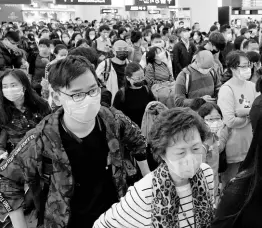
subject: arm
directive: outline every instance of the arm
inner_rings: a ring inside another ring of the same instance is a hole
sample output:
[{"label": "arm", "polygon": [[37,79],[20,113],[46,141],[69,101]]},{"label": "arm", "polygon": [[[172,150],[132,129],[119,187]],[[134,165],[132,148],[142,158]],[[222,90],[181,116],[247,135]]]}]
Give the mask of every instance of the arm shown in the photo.
[{"label": "arm", "polygon": [[214,70],[212,73],[213,74],[214,72],[214,80],[215,78],[214,83],[214,98],[217,98],[219,90],[220,90],[222,84],[218,75],[217,71]]},{"label": "arm", "polygon": [[152,86],[153,86],[155,78],[155,74],[152,64],[148,64],[146,67],[145,72],[145,78],[147,82],[147,84],[149,88],[150,90]]},{"label": "arm", "polygon": [[180,106],[190,106],[190,105],[193,100],[194,99],[187,99],[186,96],[186,73],[182,71],[181,71],[177,77],[177,78],[175,86],[175,103],[179,105]]},{"label": "arm", "polygon": [[150,170],[147,161],[146,146],[146,142],[145,138],[142,134],[141,131],[138,126],[134,123],[126,116],[121,112],[118,112],[117,115],[120,122],[120,126],[122,134],[121,136],[121,140],[124,144],[125,148],[127,148],[127,151],[130,151],[131,156],[136,159],[136,160],[143,176],[150,172]]},{"label": "arm", "polygon": [[215,208],[215,204],[214,187],[214,176],[212,168],[208,165],[204,163],[201,164],[201,169],[202,169],[208,185],[209,192],[211,196],[212,200],[212,204],[214,205]]},{"label": "arm", "polygon": [[141,61],[140,59],[140,64],[143,69],[145,69],[147,65],[146,58],[146,54],[145,52],[142,56]]},{"label": "arm", "polygon": [[123,112],[123,106],[122,97],[123,95],[121,90],[119,90],[116,94],[114,99],[113,106],[117,109]]},{"label": "arm", "polygon": [[96,71],[97,77],[103,82],[101,83],[105,83],[104,77],[102,73],[105,71],[105,61],[102,61],[97,67]]},{"label": "arm", "polygon": [[179,47],[178,45],[180,44],[176,44],[174,47],[173,52],[173,64],[174,70],[173,68],[174,76],[176,77],[182,69],[181,65],[179,61]]},{"label": "arm", "polygon": [[219,135],[219,153],[220,153],[225,149],[228,138],[229,140],[230,133],[230,129],[226,126],[224,126]]},{"label": "arm", "polygon": [[9,157],[0,164],[0,173],[1,177],[0,186],[1,199],[0,206],[0,219],[3,221],[10,213],[13,225],[19,227],[23,227],[21,221],[23,221],[23,216],[19,209],[22,210],[24,202],[24,187],[25,183],[31,184],[37,182],[38,170],[38,153],[40,149],[39,145],[36,141],[36,136],[30,131],[21,141],[17,146],[15,150],[9,155]]},{"label": "arm", "polygon": [[27,228],[27,224],[25,218],[24,213],[22,208],[18,208],[20,209],[13,211],[9,213],[10,218],[12,222],[13,228]]},{"label": "arm", "polygon": [[224,123],[230,128],[242,128],[246,126],[250,121],[249,122],[249,118],[243,117],[236,117],[235,114],[235,109],[234,98],[235,100],[233,92],[229,86],[222,86],[219,92],[218,99],[218,105],[221,109],[224,119]]},{"label": "arm", "polygon": [[121,198],[120,202],[113,205],[110,209],[100,216],[98,220],[94,224],[93,228],[139,228],[150,227],[151,221],[150,217],[151,215],[152,190],[152,175],[148,175],[142,179],[133,186],[129,188],[127,194]]}]

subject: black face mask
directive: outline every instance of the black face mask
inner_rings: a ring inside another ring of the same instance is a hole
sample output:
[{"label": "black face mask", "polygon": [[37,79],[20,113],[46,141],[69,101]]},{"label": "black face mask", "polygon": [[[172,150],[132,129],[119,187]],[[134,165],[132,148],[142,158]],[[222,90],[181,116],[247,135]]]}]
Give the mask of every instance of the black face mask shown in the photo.
[{"label": "black face mask", "polygon": [[116,53],[116,57],[122,61],[126,60],[128,57],[128,51],[117,51]]},{"label": "black face mask", "polygon": [[218,53],[220,51],[216,50],[212,50],[211,52],[213,55]]},{"label": "black face mask", "polygon": [[141,87],[145,85],[145,81],[143,79],[142,81],[138,81],[133,83],[133,86],[137,87]]}]

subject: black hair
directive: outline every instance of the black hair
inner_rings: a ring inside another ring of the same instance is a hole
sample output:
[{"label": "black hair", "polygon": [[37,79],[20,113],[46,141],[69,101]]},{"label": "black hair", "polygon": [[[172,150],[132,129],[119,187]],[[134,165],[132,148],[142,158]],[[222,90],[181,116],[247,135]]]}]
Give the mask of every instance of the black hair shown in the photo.
[{"label": "black hair", "polygon": [[246,40],[243,44],[243,49],[247,49],[250,44],[257,44],[259,43],[255,40],[253,39],[249,39],[251,40]]},{"label": "black hair", "polygon": [[77,35],[81,35],[81,37],[83,37],[81,33],[74,33],[71,38],[71,41],[74,41]]},{"label": "black hair", "polygon": [[29,80],[27,76],[22,70],[16,69],[7,69],[0,77],[0,108],[1,112],[0,119],[0,125],[4,125],[8,124],[9,121],[11,121],[12,113],[12,107],[15,107],[13,103],[5,98],[3,95],[2,88],[2,82],[5,76],[11,75],[19,81],[20,81],[25,90],[24,93],[24,107],[25,107],[29,108],[31,112],[38,113],[45,116],[45,115],[49,114],[50,109],[48,103],[37,94],[32,88]]},{"label": "black hair", "polygon": [[83,44],[86,43],[89,47],[92,46],[92,41],[91,40],[81,39],[77,41],[76,46],[77,47],[78,47]]},{"label": "black hair", "polygon": [[142,33],[138,31],[132,31],[131,34],[131,41],[133,44],[139,41],[142,37]]},{"label": "black hair", "polygon": [[87,30],[86,28],[85,39],[87,40],[91,40],[89,36],[89,33],[92,31],[96,32],[95,31],[95,29],[93,28],[88,28]]},{"label": "black hair", "polygon": [[184,21],[179,21],[179,25],[182,24],[184,24]]},{"label": "black hair", "polygon": [[232,51],[227,55],[226,60],[226,64],[228,73],[232,75],[232,71],[231,68],[235,69],[239,66],[240,62],[240,57],[243,57],[248,59],[247,54],[245,52],[236,50],[237,51]]},{"label": "black hair", "polygon": [[231,29],[231,27],[227,24],[223,25],[220,27],[220,33],[223,33],[227,31],[227,29]]},{"label": "black hair", "polygon": [[110,27],[107,25],[103,25],[99,27],[99,32],[101,32],[105,30],[108,31],[110,31]]},{"label": "black hair", "polygon": [[193,31],[191,34],[191,38],[193,38],[196,32],[197,34],[200,38],[200,42],[201,44],[204,40],[201,32],[199,31]]},{"label": "black hair", "polygon": [[93,48],[78,47],[73,49],[69,52],[70,57],[71,56],[81,56],[87,59],[96,67],[97,67],[98,61],[98,55],[95,49]]},{"label": "black hair", "polygon": [[198,114],[204,119],[205,116],[209,115],[212,111],[213,109],[217,110],[221,117],[222,119],[223,117],[222,112],[219,106],[216,104],[209,102],[207,102],[201,106],[198,111]]},{"label": "black hair", "polygon": [[219,51],[223,51],[225,49],[226,45],[226,41],[223,35],[219,32],[212,32],[209,37],[209,42],[216,47]]},{"label": "black hair", "polygon": [[127,32],[126,28],[122,27],[121,26],[118,30],[118,37],[120,37],[120,36],[123,32]]},{"label": "black hair", "polygon": [[165,37],[166,33],[167,35],[169,31],[169,29],[170,28],[166,27],[162,30],[162,33]]},{"label": "black hair", "polygon": [[147,53],[146,54],[146,61],[148,65],[149,63],[153,65],[154,65],[155,61],[156,54],[157,50],[161,50],[161,48],[159,47],[151,47]]},{"label": "black hair", "polygon": [[69,88],[71,82],[87,71],[89,70],[94,76],[96,81],[98,82],[98,79],[96,74],[95,69],[91,63],[87,58],[77,55],[70,55],[66,58],[61,60],[51,65],[51,67],[50,72],[48,76],[48,80],[50,84],[54,91],[58,91],[61,88],[65,88],[63,87]]},{"label": "black hair", "polygon": [[239,36],[235,39],[234,44],[234,49],[236,50],[240,50],[241,48],[242,43],[246,38],[243,36]]},{"label": "black hair", "polygon": [[5,34],[5,38],[9,38],[13,40],[15,42],[19,42],[20,41],[20,37],[18,32],[14,31],[10,31]]},{"label": "black hair", "polygon": [[55,46],[54,50],[54,54],[58,54],[60,50],[64,50],[62,49],[68,50],[66,46],[63,44],[59,44]]},{"label": "black hair", "polygon": [[149,35],[150,33],[152,37],[152,33],[151,29],[145,29],[147,30],[143,31],[143,36],[145,37]]},{"label": "black hair", "polygon": [[191,103],[189,107],[193,110],[197,112],[202,105],[206,103],[206,101],[202,98],[194,98]]},{"label": "black hair", "polygon": [[52,43],[52,41],[48,39],[44,38],[42,39],[40,39],[39,44],[40,45],[46,45],[47,47],[51,47],[50,46]]},{"label": "black hair", "polygon": [[151,35],[151,42],[155,39],[162,39],[161,35],[159,33],[155,33]]},{"label": "black hair", "polygon": [[254,29],[258,28],[256,27],[258,26],[254,23],[250,23],[252,24],[249,24],[248,28],[249,30]]}]

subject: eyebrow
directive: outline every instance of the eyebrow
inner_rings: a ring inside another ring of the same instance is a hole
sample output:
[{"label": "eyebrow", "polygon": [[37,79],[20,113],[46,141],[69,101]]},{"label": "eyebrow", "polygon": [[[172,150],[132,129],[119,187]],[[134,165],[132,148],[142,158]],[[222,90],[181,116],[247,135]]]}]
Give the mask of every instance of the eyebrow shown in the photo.
[{"label": "eyebrow", "polygon": [[[82,89],[76,89],[69,92],[74,93],[82,92]],[[97,84],[94,84],[90,86],[88,90],[90,90],[98,86]]]}]

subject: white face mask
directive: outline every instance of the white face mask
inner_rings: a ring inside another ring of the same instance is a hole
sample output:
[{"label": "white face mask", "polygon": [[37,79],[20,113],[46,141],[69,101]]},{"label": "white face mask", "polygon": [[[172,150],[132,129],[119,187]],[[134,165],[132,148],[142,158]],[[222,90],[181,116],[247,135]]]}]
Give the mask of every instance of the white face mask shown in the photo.
[{"label": "white face mask", "polygon": [[14,88],[3,88],[2,91],[5,98],[12,102],[13,102],[18,100],[24,96],[24,92],[22,87],[18,87]]},{"label": "white face mask", "polygon": [[185,179],[192,178],[196,173],[200,167],[200,166],[202,162],[202,154],[189,154],[185,156],[185,157],[175,161],[171,161],[167,159],[167,161],[169,164],[168,166],[171,171],[179,177],[183,179]]},{"label": "white face mask", "polygon": [[92,36],[89,36],[92,41],[95,37],[94,35],[90,35]]},{"label": "white face mask", "polygon": [[212,122],[206,121],[206,123],[209,127],[212,133],[214,133],[218,134],[219,131],[223,128],[224,124],[222,120],[220,120]]},{"label": "white face mask", "polygon": [[93,120],[94,120],[97,115],[99,111],[101,106],[100,103],[101,98],[101,94],[100,94],[95,97],[86,96],[86,97],[83,101],[79,102],[74,102],[71,98],[70,100],[66,100],[64,104],[63,103],[64,110],[70,117],[78,122],[83,123],[88,123]]},{"label": "white face mask", "polygon": [[240,67],[238,78],[242,81],[249,80],[251,76],[251,68],[245,68],[247,69],[241,68]]}]

